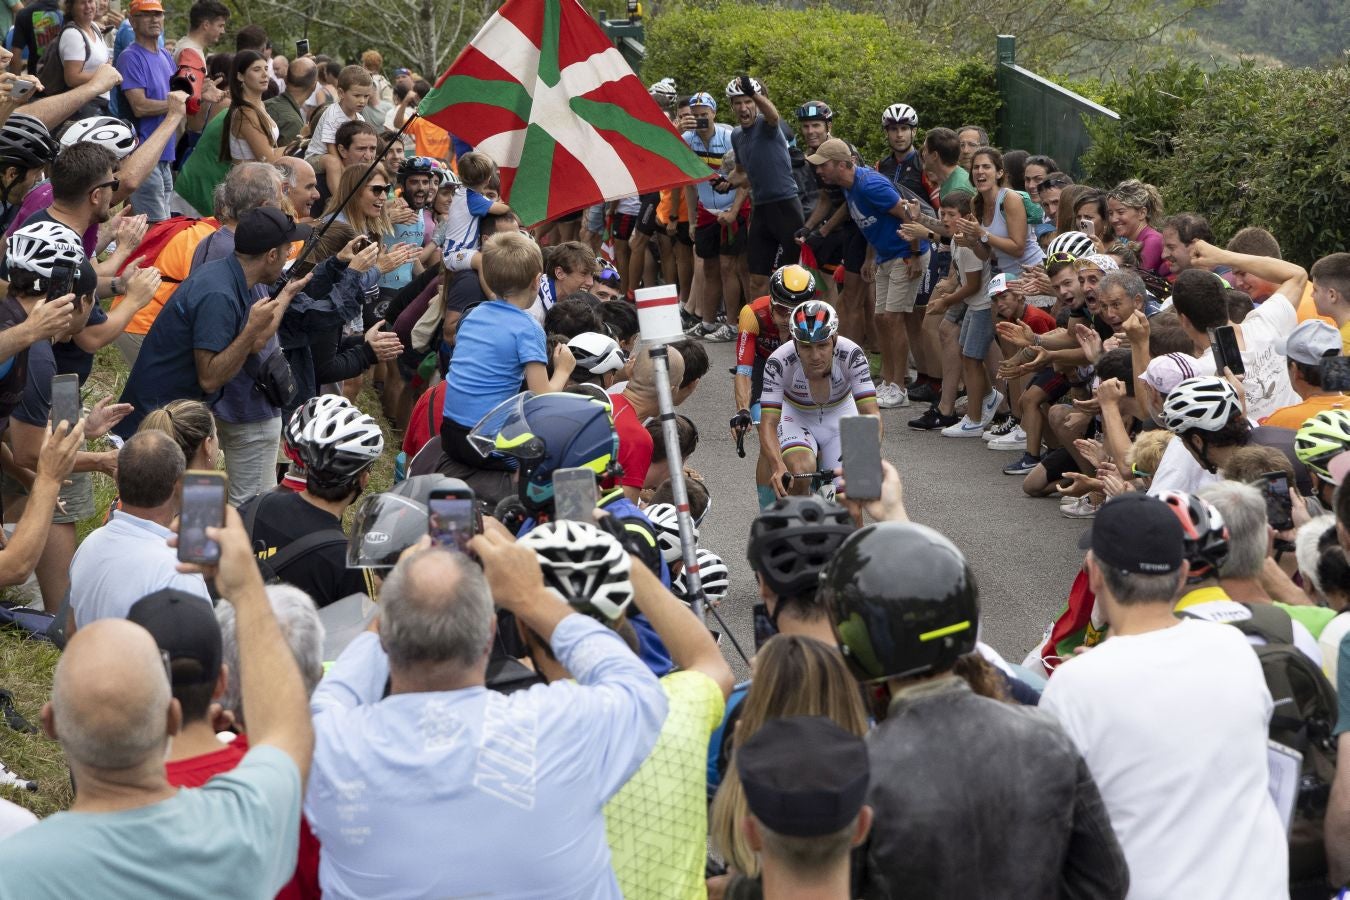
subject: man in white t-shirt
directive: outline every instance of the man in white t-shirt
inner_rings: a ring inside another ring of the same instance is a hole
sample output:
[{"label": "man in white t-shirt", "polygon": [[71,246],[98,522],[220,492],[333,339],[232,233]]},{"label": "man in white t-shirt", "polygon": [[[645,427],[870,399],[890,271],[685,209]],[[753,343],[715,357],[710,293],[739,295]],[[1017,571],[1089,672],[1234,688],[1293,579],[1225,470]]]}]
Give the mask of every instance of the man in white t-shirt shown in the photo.
[{"label": "man in white t-shirt", "polygon": [[1160,500],[1139,494],[1126,494],[1104,504],[1084,541],[1091,547],[1085,561],[1089,582],[1111,626],[1106,642],[1061,664],[1047,686],[1040,706],[1057,718],[1085,758],[1130,866],[1130,900],[1170,900],[1182,897],[1287,897],[1288,849],[1280,817],[1268,792],[1267,731],[1273,704],[1256,657],[1238,630],[1174,616],[1172,606],[1187,573],[1180,520]]}]

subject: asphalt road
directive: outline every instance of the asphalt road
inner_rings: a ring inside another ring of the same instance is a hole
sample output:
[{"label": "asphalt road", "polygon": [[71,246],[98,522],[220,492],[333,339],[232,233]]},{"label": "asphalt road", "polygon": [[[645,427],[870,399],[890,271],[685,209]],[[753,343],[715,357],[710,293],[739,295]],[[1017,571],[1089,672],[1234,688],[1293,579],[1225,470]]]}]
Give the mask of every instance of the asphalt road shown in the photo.
[{"label": "asphalt road", "polygon": [[[1088,523],[1060,516],[1055,500],[1027,498],[1020,490],[1020,479],[1002,474],[1002,467],[1016,458],[1016,453],[989,451],[982,440],[945,438],[935,432],[918,432],[904,424],[924,410],[916,405],[882,412],[884,423],[883,456],[901,472],[907,509],[912,520],[933,527],[953,540],[971,561],[981,593],[983,639],[1013,662],[1020,662],[1061,608],[1082,557],[1076,542]],[[726,427],[734,406],[729,368],[734,364],[734,344],[705,344],[712,361],[710,372],[692,398],[678,410],[694,420],[700,431],[700,445],[688,464],[705,477],[714,505],[700,532],[700,545],[722,555],[731,570],[731,589],[718,612],[747,653],[753,653],[751,610],[758,592],[744,553],[750,524],[758,509],[754,485],[753,435],[747,437],[747,458],[739,459]],[[722,647],[741,679],[748,673],[726,639]]]}]

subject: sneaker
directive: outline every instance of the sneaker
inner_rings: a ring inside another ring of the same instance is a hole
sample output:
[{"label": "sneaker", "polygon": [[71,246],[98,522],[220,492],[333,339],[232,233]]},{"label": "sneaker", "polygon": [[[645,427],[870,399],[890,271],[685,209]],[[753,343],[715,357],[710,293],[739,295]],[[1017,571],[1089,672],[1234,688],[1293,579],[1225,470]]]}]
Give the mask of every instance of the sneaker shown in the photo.
[{"label": "sneaker", "polygon": [[1064,517],[1079,519],[1086,519],[1095,517],[1098,507],[1092,503],[1090,496],[1086,495],[1079,498],[1076,504],[1061,507],[1060,512]]},{"label": "sneaker", "polygon": [[878,388],[877,401],[879,408],[888,409],[908,406],[909,402],[906,392],[894,384],[885,384],[882,388]]},{"label": "sneaker", "polygon": [[956,424],[961,420],[956,415],[948,416],[941,414],[936,406],[931,406],[922,416],[908,421],[907,426],[919,430],[933,430],[942,429]]},{"label": "sneaker", "polygon": [[1003,473],[1007,475],[1024,475],[1032,471],[1041,461],[1040,459],[1024,452],[1020,459],[1004,467]]},{"label": "sneaker", "polygon": [[703,324],[700,320],[696,320],[693,324],[684,329],[684,334],[691,337],[698,338],[703,336],[706,332]]},{"label": "sneaker", "polygon": [[990,423],[997,412],[999,405],[1002,403],[1004,396],[1000,391],[991,388],[980,407],[981,415],[980,423],[982,428]]},{"label": "sneaker", "polygon": [[988,449],[997,451],[1014,450],[1026,450],[1026,435],[1023,429],[1018,425],[1014,424],[1013,429],[1004,434],[989,440],[987,444]]},{"label": "sneaker", "polygon": [[1060,498],[1058,506],[1062,508],[1069,506],[1075,505],[1080,501],[1081,497],[1072,495],[1065,495]]},{"label": "sneaker", "polygon": [[697,316],[689,312],[682,307],[679,309],[682,327],[687,335],[689,333],[689,329],[695,325],[701,325],[701,319]]},{"label": "sneaker", "polygon": [[983,432],[982,437],[986,442],[991,441],[995,438],[1003,436],[1014,430],[1018,425],[1018,420],[1010,415],[1006,415],[1001,418],[996,418]]},{"label": "sneaker", "polygon": [[967,415],[954,424],[943,429],[941,433],[944,437],[961,438],[978,438],[982,432],[983,426],[978,422],[971,420]]},{"label": "sneaker", "polygon": [[932,383],[927,381],[909,389],[908,394],[911,401],[927,403],[936,403],[940,398],[940,388],[936,388]]},{"label": "sneaker", "polygon": [[714,329],[708,330],[704,330],[701,336],[704,341],[718,343],[731,341],[735,339],[735,331],[728,325],[723,323],[717,325]]}]

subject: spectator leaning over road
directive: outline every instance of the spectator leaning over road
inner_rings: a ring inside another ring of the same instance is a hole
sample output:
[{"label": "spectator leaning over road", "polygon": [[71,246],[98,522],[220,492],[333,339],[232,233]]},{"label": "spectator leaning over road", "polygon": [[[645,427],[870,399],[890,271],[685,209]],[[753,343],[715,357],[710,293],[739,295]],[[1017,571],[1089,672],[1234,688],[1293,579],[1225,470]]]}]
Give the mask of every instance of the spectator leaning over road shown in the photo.
[{"label": "spectator leaning over road", "polygon": [[[128,10],[136,40],[117,59],[117,67],[122,76],[121,89],[123,112],[135,121],[140,141],[148,141],[168,111],[169,82],[176,72],[172,57],[160,44],[166,14],[160,0],[133,0]],[[162,221],[170,216],[169,202],[173,189],[172,165],[176,158],[176,143],[170,142],[163,151],[155,168],[129,200],[135,212],[147,215],[151,223]]]},{"label": "spectator leaning over road", "polygon": [[[311,700],[318,740],[306,812],[324,848],[319,875],[325,893],[360,895],[393,890],[417,896],[460,896],[493,892],[516,896],[620,897],[605,839],[602,806],[633,775],[656,743],[668,705],[658,681],[613,631],[577,612],[547,588],[533,550],[516,544],[496,522],[485,522],[485,531],[471,541],[482,568],[463,556],[436,547],[407,556],[391,571],[381,590],[380,634],[361,633],[344,651]],[[493,602],[531,631],[576,679],[503,696],[483,687],[493,636]]]},{"label": "spectator leaning over road", "polygon": [[[873,503],[885,521],[861,529],[845,542],[821,576],[821,596],[830,610],[844,658],[861,683],[882,688],[888,703],[867,740],[873,780],[867,796],[876,818],[866,848],[860,886],[862,896],[899,896],[916,884],[933,897],[974,897],[996,884],[1007,897],[1091,896],[1125,898],[1130,876],[1093,777],[1067,735],[1039,713],[975,693],[954,668],[987,665],[978,657],[962,659],[975,649],[979,615],[977,591],[970,568],[957,547],[933,530],[907,522],[902,506]],[[982,851],[998,845],[997,855]],[[1042,824],[1027,830],[1028,820]]]},{"label": "spectator leaning over road", "polygon": [[1088,581],[1111,626],[1106,642],[1061,664],[1042,696],[1041,706],[1056,716],[1086,758],[1128,862],[1132,897],[1157,898],[1241,895],[1256,897],[1287,897],[1288,849],[1280,818],[1268,792],[1267,727],[1273,705],[1257,658],[1238,629],[1174,616],[1173,605],[1186,576],[1181,522],[1162,501],[1132,492],[1105,503],[1085,538]]},{"label": "spectator leaning over road", "polygon": [[[728,84],[726,94],[740,127],[731,136],[736,162],[735,177],[747,180],[753,207],[748,235],[747,254],[750,276],[750,299],[767,295],[769,276],[777,267],[797,263],[801,252],[795,238],[804,221],[788,148],[791,132],[784,124],[762,84],[745,74]],[[735,318],[740,309],[725,309],[728,320]]]},{"label": "spectator leaning over road", "polygon": [[43,730],[60,744],[77,786],[73,806],[0,843],[0,863],[6,872],[0,896],[32,900],[80,895],[94,882],[108,895],[145,896],[234,895],[246,884],[259,896],[273,896],[292,876],[297,854],[297,821],[314,739],[300,676],[274,616],[236,512],[226,510],[226,527],[207,531],[221,546],[221,564],[211,573],[224,600],[234,606],[238,622],[242,692],[249,711],[249,750],[237,767],[197,789],[180,790],[168,783],[164,761],[182,722],[182,709],[172,696],[169,672],[153,638],[140,624],[112,619],[95,623],[74,635],[56,667],[51,700],[43,709]]},{"label": "spectator leaning over road", "polygon": [[201,574],[178,572],[176,552],[165,543],[173,533],[170,527],[179,512],[185,459],[177,443],[165,433],[152,431],[133,435],[118,453],[116,474],[120,507],[113,510],[108,523],[90,533],[75,553],[69,575],[71,607],[75,627],[82,628],[101,618],[123,618],[140,598],[167,588],[210,604],[211,598]]}]

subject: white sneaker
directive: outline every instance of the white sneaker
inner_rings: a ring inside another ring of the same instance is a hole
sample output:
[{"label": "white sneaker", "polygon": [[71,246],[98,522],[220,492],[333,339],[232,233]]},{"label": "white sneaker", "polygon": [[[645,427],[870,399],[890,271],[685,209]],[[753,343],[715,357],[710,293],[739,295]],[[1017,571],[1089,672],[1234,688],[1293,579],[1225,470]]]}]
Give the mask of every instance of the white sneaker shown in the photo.
[{"label": "white sneaker", "polygon": [[1078,499],[1078,503],[1060,507],[1060,514],[1069,518],[1083,519],[1095,517],[1099,507],[1092,503],[1090,495],[1084,495]]},{"label": "white sneaker", "polygon": [[957,438],[977,438],[982,435],[983,426],[978,422],[972,420],[966,415],[957,423],[941,430],[942,436]]},{"label": "white sneaker", "polygon": [[992,450],[1005,450],[1022,451],[1026,449],[1026,432],[1019,426],[1015,426],[1011,432],[990,439],[987,443],[988,448]]},{"label": "white sneaker", "polygon": [[877,390],[877,403],[880,408],[887,409],[902,407],[908,405],[908,399],[906,393],[896,385],[883,382]]},{"label": "white sneaker", "polygon": [[1071,495],[1062,496],[1059,502],[1059,507],[1064,508],[1070,506],[1074,506],[1080,503],[1082,499],[1082,495],[1077,496]]},{"label": "white sneaker", "polygon": [[989,392],[986,396],[981,406],[981,418],[980,423],[982,427],[987,426],[993,419],[1004,396],[1001,391],[991,388]]}]

